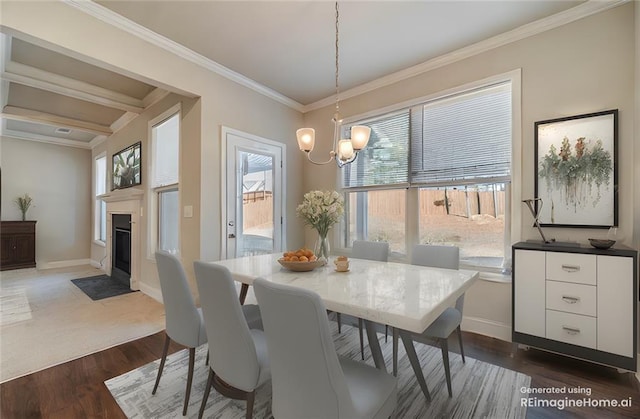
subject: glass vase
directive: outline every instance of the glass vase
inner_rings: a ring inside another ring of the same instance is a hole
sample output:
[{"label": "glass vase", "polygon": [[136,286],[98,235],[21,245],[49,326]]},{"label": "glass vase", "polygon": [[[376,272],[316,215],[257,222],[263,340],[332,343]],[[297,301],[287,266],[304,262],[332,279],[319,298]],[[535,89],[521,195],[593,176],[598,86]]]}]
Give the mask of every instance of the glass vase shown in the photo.
[{"label": "glass vase", "polygon": [[326,264],[328,263],[329,259],[330,248],[329,241],[326,235],[319,234],[314,247],[314,253],[318,259],[322,261]]}]

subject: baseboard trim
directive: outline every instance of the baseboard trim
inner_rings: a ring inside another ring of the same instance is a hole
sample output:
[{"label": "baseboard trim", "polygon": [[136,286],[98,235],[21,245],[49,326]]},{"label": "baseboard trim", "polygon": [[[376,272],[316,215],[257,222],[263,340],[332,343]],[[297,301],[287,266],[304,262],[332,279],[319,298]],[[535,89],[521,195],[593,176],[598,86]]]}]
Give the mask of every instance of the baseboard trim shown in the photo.
[{"label": "baseboard trim", "polygon": [[507,342],[511,342],[511,325],[503,323],[475,317],[468,317],[464,316],[461,326],[462,330],[468,331],[502,340]]},{"label": "baseboard trim", "polygon": [[46,262],[37,262],[37,269],[48,269],[69,267],[73,266],[88,265],[94,266],[93,261],[87,258],[87,259],[66,260],[62,261]]},{"label": "baseboard trim", "polygon": [[149,296],[155,300],[163,304],[162,294],[160,289],[153,287],[150,286],[142,282],[139,283],[140,287],[140,291]]}]

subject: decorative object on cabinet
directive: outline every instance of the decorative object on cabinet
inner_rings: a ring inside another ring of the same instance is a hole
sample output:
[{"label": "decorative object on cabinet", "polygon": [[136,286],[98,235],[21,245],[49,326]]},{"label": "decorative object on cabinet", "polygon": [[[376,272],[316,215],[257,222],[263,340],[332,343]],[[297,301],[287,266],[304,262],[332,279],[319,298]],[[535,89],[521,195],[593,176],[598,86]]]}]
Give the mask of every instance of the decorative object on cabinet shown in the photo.
[{"label": "decorative object on cabinet", "polygon": [[26,268],[32,268],[36,266],[35,253],[35,231],[36,221],[1,221],[1,228],[0,236],[1,244],[1,255],[0,270],[4,270]]},{"label": "decorative object on cabinet", "polygon": [[617,125],[618,109],[600,112],[535,122],[535,197],[544,199],[548,205],[536,210],[542,226],[606,228],[617,224],[617,159],[616,152],[618,132]]},{"label": "decorative object on cabinet", "polygon": [[134,144],[114,154],[112,162],[112,190],[125,188],[135,186],[141,184],[141,141]]},{"label": "decorative object on cabinet", "polygon": [[560,248],[537,243],[521,242],[512,246],[513,270],[512,342],[543,349],[631,371],[637,371],[637,312],[638,290],[637,251],[628,248],[618,247],[604,250],[585,246],[564,247]]},{"label": "decorative object on cabinet", "polygon": [[26,221],[26,214],[32,203],[32,198],[28,195],[30,194],[25,194],[22,196],[17,197],[14,201],[20,210],[22,215],[22,221]]},{"label": "decorative object on cabinet", "polygon": [[599,239],[594,239],[590,238],[589,241],[592,246],[599,249],[607,249],[611,247],[615,244],[615,240]]}]

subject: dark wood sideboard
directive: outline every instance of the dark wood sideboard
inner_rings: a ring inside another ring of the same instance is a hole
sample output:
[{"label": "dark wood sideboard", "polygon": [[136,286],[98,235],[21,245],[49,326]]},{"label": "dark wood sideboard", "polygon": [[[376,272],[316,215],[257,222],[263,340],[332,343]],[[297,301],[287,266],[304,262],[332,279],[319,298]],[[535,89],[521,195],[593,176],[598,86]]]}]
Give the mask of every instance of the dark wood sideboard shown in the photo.
[{"label": "dark wood sideboard", "polygon": [[35,253],[35,243],[36,221],[1,221],[0,227],[1,253],[0,270],[4,270],[24,268],[31,268],[36,266]]}]

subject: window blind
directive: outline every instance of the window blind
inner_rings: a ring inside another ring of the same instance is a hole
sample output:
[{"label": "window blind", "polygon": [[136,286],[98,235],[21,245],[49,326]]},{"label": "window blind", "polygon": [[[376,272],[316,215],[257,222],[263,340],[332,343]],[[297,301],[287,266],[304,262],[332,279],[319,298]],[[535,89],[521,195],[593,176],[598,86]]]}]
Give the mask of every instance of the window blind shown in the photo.
[{"label": "window blind", "polygon": [[179,113],[152,127],[152,169],[151,188],[159,187],[178,183],[179,179]]},{"label": "window blind", "polygon": [[343,130],[349,132],[352,125],[365,125],[371,127],[371,134],[369,142],[366,148],[359,152],[356,161],[342,168],[342,180],[343,188],[350,188],[374,186],[406,184],[408,180],[408,154],[410,123],[410,113],[408,109],[398,113],[390,114],[374,119],[358,122],[343,126]]},{"label": "window blind", "polygon": [[106,156],[103,156],[95,159],[95,194],[96,196],[104,194],[106,191],[107,168],[106,164]]},{"label": "window blind", "polygon": [[504,83],[434,101],[411,109],[413,128],[411,143],[411,175],[410,179],[412,184],[439,184],[451,182],[465,183],[470,180],[479,181],[498,181],[510,177],[511,145],[511,83]]}]

